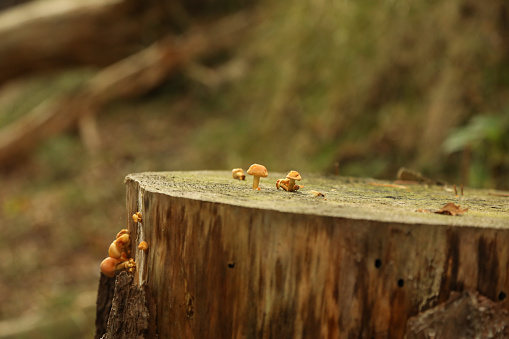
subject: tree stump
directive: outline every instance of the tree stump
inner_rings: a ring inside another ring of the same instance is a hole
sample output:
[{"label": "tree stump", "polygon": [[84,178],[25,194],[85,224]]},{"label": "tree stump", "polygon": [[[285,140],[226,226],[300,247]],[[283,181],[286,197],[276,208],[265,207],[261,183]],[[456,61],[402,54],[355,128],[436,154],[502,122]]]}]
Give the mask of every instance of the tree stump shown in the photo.
[{"label": "tree stump", "polygon": [[[458,196],[448,187],[414,184],[395,184],[376,180],[303,175],[302,188],[296,192],[276,191],[275,182],[286,174],[271,173],[260,181],[261,191],[252,190],[249,176],[246,181],[233,180],[230,172],[165,172],[127,175],[127,212],[134,256],[138,266],[133,282],[146,290],[151,323],[160,338],[182,337],[191,338],[269,337],[280,338],[404,338],[409,318],[447,301],[452,291],[474,290],[497,302],[502,310],[508,308],[509,281],[506,277],[509,263],[509,206],[507,197],[489,195],[488,191],[465,189],[465,195]],[[450,201],[468,208],[468,212],[455,216],[421,212],[438,210]],[[141,211],[143,221],[135,223],[130,216]],[[146,252],[136,248],[142,240],[150,246]]]}]

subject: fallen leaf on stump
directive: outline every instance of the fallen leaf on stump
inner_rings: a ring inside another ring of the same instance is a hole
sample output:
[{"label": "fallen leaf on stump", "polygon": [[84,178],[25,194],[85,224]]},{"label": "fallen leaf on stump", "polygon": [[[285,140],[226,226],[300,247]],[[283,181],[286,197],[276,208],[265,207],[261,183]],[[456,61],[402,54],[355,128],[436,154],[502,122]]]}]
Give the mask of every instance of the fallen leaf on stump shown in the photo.
[{"label": "fallen leaf on stump", "polygon": [[439,210],[438,210],[433,213],[448,215],[454,216],[462,214],[468,211],[468,207],[464,209],[460,208],[460,205],[456,205],[453,203],[447,203],[446,205]]}]

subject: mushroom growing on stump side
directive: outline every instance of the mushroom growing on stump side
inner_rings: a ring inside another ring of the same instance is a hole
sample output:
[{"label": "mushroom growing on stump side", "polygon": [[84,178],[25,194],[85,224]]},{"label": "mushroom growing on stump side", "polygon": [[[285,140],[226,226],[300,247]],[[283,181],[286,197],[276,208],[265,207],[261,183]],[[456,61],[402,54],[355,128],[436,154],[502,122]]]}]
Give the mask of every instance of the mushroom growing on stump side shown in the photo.
[{"label": "mushroom growing on stump side", "polygon": [[246,177],[242,169],[243,168],[234,168],[232,171],[232,173],[233,179],[244,180],[245,180],[245,176]]},{"label": "mushroom growing on stump side", "polygon": [[120,261],[116,259],[111,257],[107,257],[101,262],[100,269],[103,274],[108,277],[114,277],[115,273],[116,266],[120,263]]},{"label": "mushroom growing on stump side", "polygon": [[135,223],[142,222],[142,216],[141,212],[135,212],[137,213],[133,214],[132,218]]},{"label": "mushroom growing on stump side", "polygon": [[128,244],[130,240],[129,234],[127,233],[122,233],[122,231],[117,235],[117,239],[111,243],[108,252],[109,257],[115,258],[124,261],[128,259],[128,253],[126,253],[126,248],[125,248]]},{"label": "mushroom growing on stump side", "polygon": [[101,262],[100,269],[103,274],[108,277],[114,277],[116,271],[127,269],[131,274],[136,268],[136,264],[132,258],[130,258],[130,242],[131,238],[127,229],[123,229],[116,235],[116,239],[110,244],[108,251],[108,257]]},{"label": "mushroom growing on stump side", "polygon": [[115,271],[127,270],[129,273],[133,273],[136,269],[136,265],[135,261],[131,258],[127,261],[125,261],[119,264],[115,267]]},{"label": "mushroom growing on stump side", "polygon": [[260,177],[266,177],[268,176],[268,172],[266,168],[262,165],[256,164],[252,164],[249,168],[247,172],[249,175],[253,175],[254,176],[253,183],[253,189],[257,190],[261,190],[260,189],[259,185]]},{"label": "mushroom growing on stump side", "polygon": [[138,249],[142,250],[146,252],[148,250],[148,246],[147,242],[143,241],[141,242],[140,243],[138,247]]},{"label": "mushroom growing on stump side", "polygon": [[300,174],[296,171],[292,170],[287,174],[286,178],[289,179],[288,191],[291,192],[295,191],[295,182],[296,180],[300,182],[301,178]]}]

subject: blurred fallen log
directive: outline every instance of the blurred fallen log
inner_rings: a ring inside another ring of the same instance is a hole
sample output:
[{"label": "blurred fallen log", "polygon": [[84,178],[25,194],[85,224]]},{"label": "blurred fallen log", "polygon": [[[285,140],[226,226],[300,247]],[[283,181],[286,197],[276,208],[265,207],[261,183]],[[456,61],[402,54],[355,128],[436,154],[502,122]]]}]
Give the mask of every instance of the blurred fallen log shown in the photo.
[{"label": "blurred fallen log", "polygon": [[419,172],[403,167],[398,170],[397,175],[397,179],[400,181],[406,181],[415,182],[423,184],[434,185],[438,185],[443,186],[447,184],[447,183],[441,180],[435,180],[428,178],[424,176]]},{"label": "blurred fallen log", "polygon": [[22,158],[31,150],[43,140],[76,125],[83,115],[98,113],[103,105],[117,99],[139,96],[156,87],[166,80],[174,71],[198,58],[231,46],[239,41],[253,22],[253,17],[244,12],[235,14],[203,27],[198,27],[181,37],[167,37],[158,41],[147,48],[101,70],[79,89],[59,97],[49,99],[24,116],[13,123],[0,130],[0,166],[8,166],[18,159]]},{"label": "blurred fallen log", "polygon": [[77,1],[59,0],[50,1],[36,1],[15,7],[0,14],[0,84],[18,77],[38,73],[59,70],[79,66],[106,66],[135,52],[140,49],[140,40],[143,34],[143,26],[144,14],[140,9],[138,13],[131,8],[129,1],[110,0]]}]

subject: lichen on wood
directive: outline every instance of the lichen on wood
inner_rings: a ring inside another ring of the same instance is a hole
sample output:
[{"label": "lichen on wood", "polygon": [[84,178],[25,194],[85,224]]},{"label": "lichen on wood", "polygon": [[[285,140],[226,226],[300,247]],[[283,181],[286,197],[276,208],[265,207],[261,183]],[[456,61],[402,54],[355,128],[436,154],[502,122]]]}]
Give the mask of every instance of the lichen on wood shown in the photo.
[{"label": "lichen on wood", "polygon": [[[416,185],[407,185],[408,189],[372,185],[373,181],[382,184],[388,182],[366,178],[359,178],[303,174],[304,189],[291,193],[276,190],[275,186],[277,179],[286,175],[269,171],[269,176],[260,180],[261,192],[248,191],[249,182],[231,180],[231,173],[216,171],[200,171],[198,172],[151,172],[128,175],[127,179],[136,181],[143,185],[144,190],[168,194],[185,198],[219,202],[240,206],[260,208],[299,213],[393,222],[433,224],[484,227],[509,227],[509,199],[491,195],[489,190],[465,188],[465,195],[457,197],[444,187],[424,184]],[[459,218],[451,218],[439,215],[416,213],[417,209],[439,209],[451,201],[464,208],[469,208],[469,212]],[[312,191],[319,191],[326,195],[327,200],[314,199]]]}]

